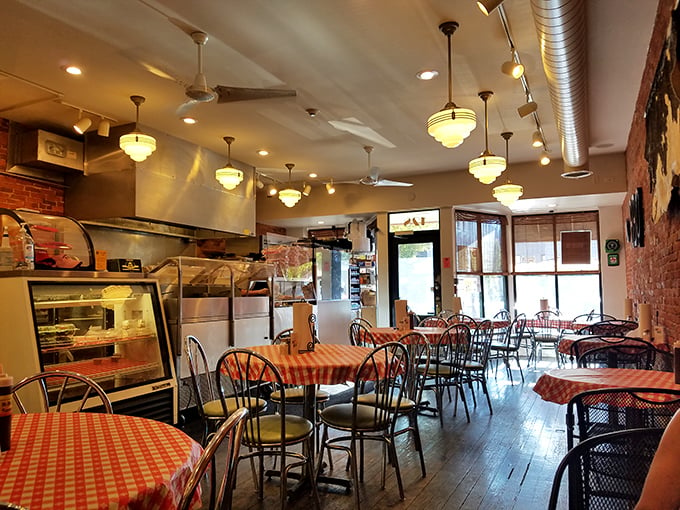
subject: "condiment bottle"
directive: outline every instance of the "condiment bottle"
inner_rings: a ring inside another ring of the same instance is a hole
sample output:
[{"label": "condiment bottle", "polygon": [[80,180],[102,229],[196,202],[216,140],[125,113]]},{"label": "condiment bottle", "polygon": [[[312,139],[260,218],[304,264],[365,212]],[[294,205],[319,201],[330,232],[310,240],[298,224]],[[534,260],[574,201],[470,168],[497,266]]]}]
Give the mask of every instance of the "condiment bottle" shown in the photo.
[{"label": "condiment bottle", "polygon": [[14,378],[4,373],[2,366],[0,364],[0,451],[9,451],[11,444],[11,429],[12,407],[12,399],[11,394]]},{"label": "condiment bottle", "polygon": [[10,244],[9,233],[8,228],[9,227],[5,226],[3,231],[2,240],[0,243],[0,271],[8,271],[14,269],[14,256],[12,248]]},{"label": "condiment bottle", "polygon": [[34,249],[34,242],[32,237],[29,232],[26,223],[21,223],[17,237],[17,238],[20,249],[20,256],[16,264],[16,269],[20,269],[33,270],[35,267],[34,262],[35,258]]}]

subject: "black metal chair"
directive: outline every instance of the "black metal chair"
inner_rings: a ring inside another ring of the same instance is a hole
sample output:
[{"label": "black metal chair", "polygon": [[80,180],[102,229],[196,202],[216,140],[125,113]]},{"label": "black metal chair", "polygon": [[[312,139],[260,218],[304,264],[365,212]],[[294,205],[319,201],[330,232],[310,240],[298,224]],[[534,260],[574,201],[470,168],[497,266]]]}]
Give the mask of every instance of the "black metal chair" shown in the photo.
[{"label": "black metal chair", "polygon": [[550,346],[554,351],[558,366],[560,365],[560,358],[558,350],[558,345],[562,335],[561,322],[559,312],[551,310],[541,310],[534,315],[533,324],[531,330],[531,337],[532,347],[529,361],[533,360],[535,369],[539,354],[542,353],[543,346]]},{"label": "black metal chair", "polygon": [[574,396],[568,403],[566,416],[567,430],[567,448],[572,449],[575,439],[582,441],[596,435],[624,429],[666,427],[674,414],[680,407],[680,390],[637,387],[639,388],[609,388],[585,391]]},{"label": "black metal chair", "polygon": [[522,382],[524,382],[523,373],[521,367],[519,354],[525,333],[526,325],[526,315],[520,312],[507,329],[505,338],[500,342],[492,341],[490,348],[490,352],[489,359],[498,361],[503,360],[512,385],[513,380],[510,365],[510,357],[514,358],[518,365]]},{"label": "black metal chair", "polygon": [[583,349],[584,341],[576,341],[572,346],[573,352],[577,352],[577,366],[583,368],[595,368],[599,367],[616,368],[631,368],[645,370],[650,370],[654,367],[657,351],[654,345],[641,339],[619,337],[615,338],[609,337],[587,337],[591,342],[595,339],[603,344],[598,347]]},{"label": "black metal chair", "polygon": [[209,467],[215,464],[215,454],[225,441],[227,450],[223,476],[218,488],[218,485],[215,468],[211,469],[210,488],[210,497],[209,510],[222,509],[229,510],[232,506],[232,497],[235,484],[240,448],[245,422],[248,412],[247,408],[240,408],[230,415],[219,427],[205,447],[186,484],[177,508],[181,510],[190,510],[195,491]]},{"label": "black metal chair", "polygon": [[464,363],[463,382],[468,384],[473,398],[473,403],[476,408],[476,398],[473,383],[477,383],[481,386],[486,398],[490,413],[493,414],[493,411],[487,386],[486,375],[491,346],[494,335],[494,329],[491,321],[486,320],[479,323],[476,330],[472,334],[472,343],[467,360]]},{"label": "black metal chair", "polygon": [[468,315],[460,313],[451,315],[447,320],[448,325],[459,324],[459,323],[468,325],[472,329],[476,328],[477,322],[475,319]]},{"label": "black metal chair", "polygon": [[[24,414],[28,412],[55,412],[70,411],[77,412],[101,410],[106,413],[113,414],[113,409],[110,400],[101,386],[94,380],[79,373],[67,371],[48,371],[26,377],[13,386],[12,393],[14,401],[20,413]],[[34,407],[38,405],[39,409]]]},{"label": "black metal chair", "polygon": [[634,330],[638,327],[638,323],[633,321],[615,319],[613,320],[608,320],[594,323],[590,325],[581,328],[576,331],[577,334],[582,335],[618,336],[620,335],[624,335],[630,331]]},{"label": "black metal chair", "polygon": [[355,319],[350,323],[348,332],[351,345],[363,346],[374,348],[376,345],[375,339],[365,324]]},{"label": "black metal chair", "polygon": [[633,508],[639,499],[647,473],[649,469],[663,433],[664,428],[637,428],[598,435],[585,440],[569,450],[558,466],[553,481],[547,510],[557,510],[563,475],[568,469],[568,508],[575,510],[616,510]]},{"label": "black metal chair", "polygon": [[425,317],[420,320],[417,325],[419,327],[432,327],[445,328],[449,326],[446,319],[439,317]]}]

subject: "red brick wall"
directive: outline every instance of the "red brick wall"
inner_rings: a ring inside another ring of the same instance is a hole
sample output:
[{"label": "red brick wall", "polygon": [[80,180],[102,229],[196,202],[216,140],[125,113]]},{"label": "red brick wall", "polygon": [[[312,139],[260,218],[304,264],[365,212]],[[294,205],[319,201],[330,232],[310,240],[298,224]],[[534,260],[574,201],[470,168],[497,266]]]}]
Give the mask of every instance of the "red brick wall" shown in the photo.
[{"label": "red brick wall", "polygon": [[23,207],[36,210],[42,213],[60,215],[64,213],[64,189],[57,185],[53,185],[19,177],[6,173],[8,156],[9,140],[9,121],[0,118],[0,207],[14,209]]},{"label": "red brick wall", "polygon": [[680,339],[680,217],[671,218],[666,213],[657,224],[651,220],[651,208],[652,198],[649,187],[648,166],[644,157],[645,139],[646,141],[644,113],[659,58],[661,54],[672,11],[676,0],[659,0],[656,22],[649,49],[646,66],[643,76],[627,146],[626,157],[628,188],[628,194],[622,211],[624,222],[628,217],[628,199],[638,186],[643,189],[644,226],[645,232],[644,247],[634,249],[629,243],[625,243],[626,269],[626,280],[629,297],[636,303],[651,303],[653,311],[653,323],[665,326],[667,338],[671,342]]}]

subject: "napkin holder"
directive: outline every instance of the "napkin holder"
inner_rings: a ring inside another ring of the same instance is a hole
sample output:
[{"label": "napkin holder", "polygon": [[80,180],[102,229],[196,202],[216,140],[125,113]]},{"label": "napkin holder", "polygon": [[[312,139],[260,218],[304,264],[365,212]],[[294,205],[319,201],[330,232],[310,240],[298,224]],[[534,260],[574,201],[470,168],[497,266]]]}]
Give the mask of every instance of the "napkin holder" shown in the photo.
[{"label": "napkin holder", "polygon": [[312,351],[314,350],[314,344],[316,336],[316,317],[312,312],[312,305],[305,303],[295,303],[293,306],[293,330],[291,334],[291,341],[290,350],[291,354]]},{"label": "napkin holder", "polygon": [[395,300],[394,303],[395,320],[395,324],[398,330],[407,330],[409,325],[409,318],[407,304],[407,300]]}]

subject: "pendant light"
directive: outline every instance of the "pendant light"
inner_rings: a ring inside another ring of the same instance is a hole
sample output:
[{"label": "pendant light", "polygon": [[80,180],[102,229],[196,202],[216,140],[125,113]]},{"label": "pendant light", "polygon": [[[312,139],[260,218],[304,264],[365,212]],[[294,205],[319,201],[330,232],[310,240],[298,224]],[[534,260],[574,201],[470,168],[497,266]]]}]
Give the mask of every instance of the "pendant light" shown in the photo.
[{"label": "pendant light", "polygon": [[291,208],[295,206],[297,202],[301,199],[302,193],[298,190],[292,188],[291,181],[291,172],[294,165],[293,163],[288,163],[285,165],[288,169],[289,177],[288,182],[288,186],[284,189],[280,190],[278,194],[279,198],[283,204],[287,207]]},{"label": "pendant light", "polygon": [[236,139],[233,137],[227,136],[222,138],[228,144],[228,161],[225,166],[216,170],[215,175],[216,180],[227,190],[234,190],[243,180],[243,172],[233,167],[231,163],[230,155],[231,143]]},{"label": "pendant light", "polygon": [[135,131],[121,136],[119,142],[120,148],[132,159],[137,162],[142,162],[156,150],[156,140],[152,136],[144,134],[137,130],[139,121],[139,106],[145,102],[145,97],[134,95],[129,98],[135,104],[136,110],[136,114]]},{"label": "pendant light", "polygon": [[459,146],[470,134],[476,127],[476,116],[474,111],[466,108],[458,108],[452,100],[452,69],[451,36],[460,25],[454,21],[448,21],[439,25],[440,31],[447,37],[448,47],[448,101],[443,109],[430,116],[427,121],[428,133],[443,145],[448,148],[454,148]]},{"label": "pendant light", "polygon": [[[493,196],[502,204],[508,207],[517,201],[523,194],[523,187],[516,184],[512,184],[508,176],[506,184],[497,186],[493,188]],[[511,132],[504,132],[500,135],[505,139],[506,149],[506,163],[508,160],[508,144],[510,137],[514,134]]]},{"label": "pendant light", "polygon": [[469,172],[484,184],[490,184],[506,169],[506,162],[504,158],[493,154],[489,151],[488,142],[488,100],[494,93],[490,91],[483,91],[479,93],[479,97],[483,100],[484,104],[485,134],[485,150],[479,157],[474,159],[469,162]]}]

